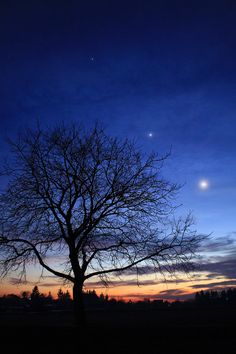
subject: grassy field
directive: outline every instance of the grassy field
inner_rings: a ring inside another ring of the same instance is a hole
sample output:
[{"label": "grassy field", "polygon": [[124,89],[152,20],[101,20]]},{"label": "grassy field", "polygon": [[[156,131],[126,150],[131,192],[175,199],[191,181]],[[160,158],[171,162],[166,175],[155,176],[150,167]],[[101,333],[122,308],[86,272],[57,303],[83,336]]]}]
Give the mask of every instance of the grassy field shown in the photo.
[{"label": "grassy field", "polygon": [[88,311],[87,315],[88,321],[87,327],[83,333],[73,324],[72,314],[63,312],[47,313],[9,313],[1,314],[0,324],[1,342],[2,348],[6,348],[5,353],[17,353],[46,354],[63,353],[67,354],[82,353],[134,353],[185,354],[206,353],[223,354],[236,352],[235,310],[180,310],[162,310],[133,310]]}]

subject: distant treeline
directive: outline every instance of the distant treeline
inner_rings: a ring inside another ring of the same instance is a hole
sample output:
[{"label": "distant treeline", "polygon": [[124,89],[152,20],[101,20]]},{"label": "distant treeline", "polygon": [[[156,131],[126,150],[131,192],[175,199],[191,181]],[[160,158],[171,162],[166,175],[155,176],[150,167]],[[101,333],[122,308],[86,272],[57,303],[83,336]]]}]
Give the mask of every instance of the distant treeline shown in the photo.
[{"label": "distant treeline", "polygon": [[[132,308],[137,309],[141,308],[150,309],[154,308],[159,309],[177,309],[223,307],[236,307],[236,288],[218,291],[200,291],[195,294],[195,298],[183,301],[176,300],[171,302],[162,300],[152,300],[146,299],[142,301],[133,302],[131,301],[126,302],[122,300],[118,300],[114,298],[110,298],[106,295],[103,294],[99,295],[93,290],[84,292],[84,304],[87,309],[98,308],[102,309],[103,308]],[[10,294],[0,297],[0,312],[11,311],[40,311],[71,310],[73,305],[70,293],[61,289],[58,290],[57,297],[56,299],[53,298],[50,292],[46,295],[40,292],[38,287],[36,285],[31,292],[27,291],[23,291],[20,296],[14,294]]]},{"label": "distant treeline", "polygon": [[236,305],[236,288],[230,288],[230,289],[218,291],[201,291],[196,293],[195,297],[195,301],[197,304],[206,305]]}]

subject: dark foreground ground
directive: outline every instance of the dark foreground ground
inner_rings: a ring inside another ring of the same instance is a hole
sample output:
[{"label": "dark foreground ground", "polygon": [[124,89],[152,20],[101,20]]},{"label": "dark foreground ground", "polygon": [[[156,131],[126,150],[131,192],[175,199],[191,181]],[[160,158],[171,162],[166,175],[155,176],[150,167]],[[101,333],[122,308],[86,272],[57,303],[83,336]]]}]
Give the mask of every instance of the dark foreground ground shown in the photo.
[{"label": "dark foreground ground", "polygon": [[31,354],[46,354],[63,353],[67,354],[82,353],[136,353],[183,354],[208,353],[221,354],[236,353],[236,311],[231,309],[215,309],[185,310],[181,309],[173,310],[148,310],[111,310],[107,311],[103,310],[88,312],[88,325],[85,333],[81,333],[73,324],[72,314],[63,312],[35,313],[8,313],[0,314],[0,353]]}]

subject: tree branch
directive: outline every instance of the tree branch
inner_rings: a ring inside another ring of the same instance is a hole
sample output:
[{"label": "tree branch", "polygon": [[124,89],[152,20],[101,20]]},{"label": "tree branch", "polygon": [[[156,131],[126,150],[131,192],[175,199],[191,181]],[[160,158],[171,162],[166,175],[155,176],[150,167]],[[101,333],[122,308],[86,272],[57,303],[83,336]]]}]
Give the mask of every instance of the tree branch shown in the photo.
[{"label": "tree branch", "polygon": [[51,273],[57,276],[68,280],[72,282],[74,282],[74,278],[73,277],[55,270],[53,269],[44,262],[39,252],[34,244],[27,240],[21,239],[4,239],[4,237],[1,241],[2,244],[7,244],[12,242],[17,243],[23,243],[28,245],[31,247],[31,251],[33,251],[39,262],[41,266],[47,270]]}]

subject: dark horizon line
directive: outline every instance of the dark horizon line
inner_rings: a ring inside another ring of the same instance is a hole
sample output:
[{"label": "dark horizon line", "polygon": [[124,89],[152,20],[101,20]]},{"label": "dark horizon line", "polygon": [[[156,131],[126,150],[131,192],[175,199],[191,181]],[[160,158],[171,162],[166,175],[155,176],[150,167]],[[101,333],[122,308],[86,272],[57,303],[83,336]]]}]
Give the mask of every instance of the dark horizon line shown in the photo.
[{"label": "dark horizon line", "polygon": [[[187,302],[195,299],[197,295],[202,293],[206,294],[210,294],[217,293],[219,296],[223,292],[232,291],[236,291],[236,286],[231,287],[219,288],[214,289],[210,288],[208,289],[204,288],[192,293],[187,294],[183,292],[177,295],[171,295],[164,297],[158,296],[158,294],[150,296],[147,296],[139,294],[123,295],[109,295],[102,292],[98,294],[94,289],[84,291],[84,295],[95,294],[99,298],[103,297],[107,297],[108,300],[114,300],[126,303],[132,302],[136,303],[137,302],[145,302],[143,303],[149,302],[160,301],[173,303],[171,302]],[[23,293],[28,293],[27,299],[30,299],[30,295],[32,291],[24,290],[19,294],[13,293],[9,293],[0,295],[0,299],[12,296],[16,297],[20,299],[24,299]],[[52,300],[57,300],[59,296],[53,296],[50,290],[47,294],[39,292],[42,298],[46,298],[51,296]],[[62,288],[59,286],[58,291]]]}]

